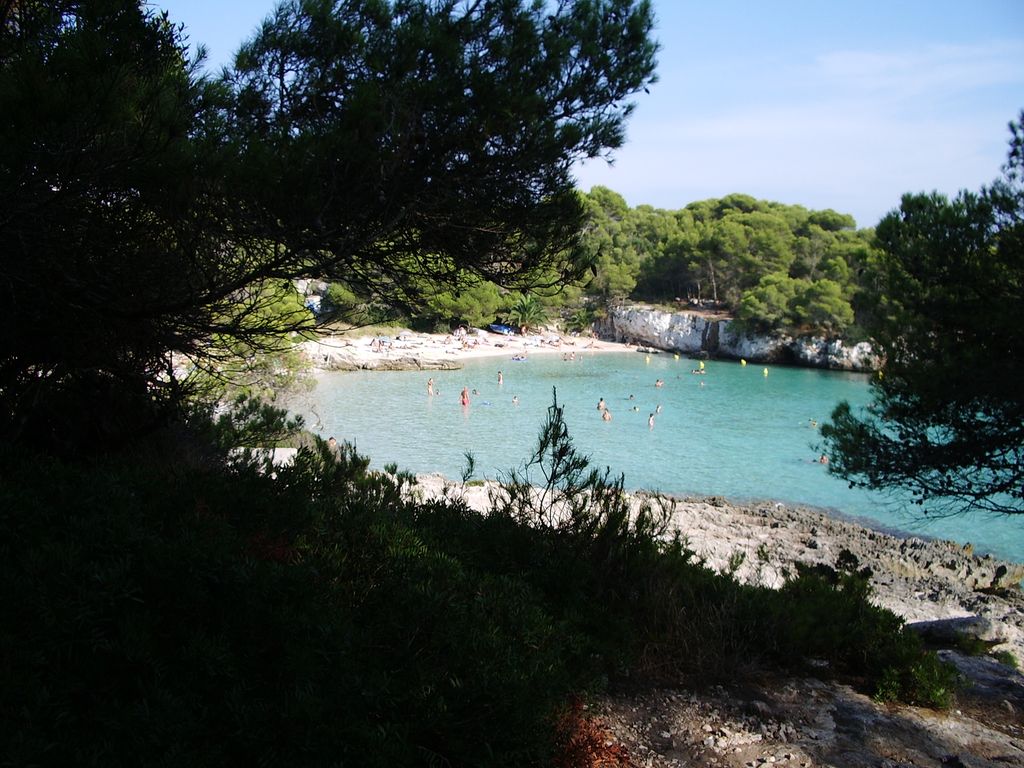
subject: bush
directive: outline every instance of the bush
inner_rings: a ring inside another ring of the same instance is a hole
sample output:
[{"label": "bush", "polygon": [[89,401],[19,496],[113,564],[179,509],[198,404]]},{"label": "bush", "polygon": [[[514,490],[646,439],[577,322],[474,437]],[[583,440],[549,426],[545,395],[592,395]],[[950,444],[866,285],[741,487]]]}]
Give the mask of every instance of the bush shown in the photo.
[{"label": "bush", "polygon": [[73,467],[38,457],[4,457],[0,501],[6,512],[0,521],[2,600],[6,616],[0,634],[5,684],[0,695],[3,739],[0,761],[7,764],[206,765],[284,763],[307,765],[414,765],[438,760],[457,765],[521,765],[541,762],[552,748],[554,714],[578,683],[566,674],[576,639],[548,615],[543,603],[522,579],[468,568],[458,557],[429,545],[413,528],[431,515],[403,502],[399,479],[369,473],[345,451],[335,458],[326,450],[303,450],[297,465],[271,476],[246,464],[220,471],[138,466],[127,460]]},{"label": "bush", "polygon": [[[77,464],[6,451],[0,459],[0,596],[6,620],[0,625],[1,764],[208,765],[533,765],[550,763],[571,695],[592,693],[620,675],[672,683],[726,678],[756,664],[802,669],[807,658],[824,659],[831,670],[877,688],[878,696],[934,705],[947,704],[955,678],[934,656],[923,653],[895,616],[869,604],[865,574],[803,569],[779,592],[746,585],[706,568],[667,527],[670,508],[655,499],[632,509],[618,480],[593,471],[573,447],[556,400],[532,461],[513,474],[490,515],[477,514],[458,501],[411,502],[411,478],[396,471],[377,473],[347,445],[334,449],[319,441],[300,449],[292,466],[274,467],[253,461],[171,461],[158,451]],[[278,431],[282,423],[261,410],[239,409],[240,425],[221,424],[207,435],[250,434],[260,422]],[[531,472],[544,478],[536,490]]]}]

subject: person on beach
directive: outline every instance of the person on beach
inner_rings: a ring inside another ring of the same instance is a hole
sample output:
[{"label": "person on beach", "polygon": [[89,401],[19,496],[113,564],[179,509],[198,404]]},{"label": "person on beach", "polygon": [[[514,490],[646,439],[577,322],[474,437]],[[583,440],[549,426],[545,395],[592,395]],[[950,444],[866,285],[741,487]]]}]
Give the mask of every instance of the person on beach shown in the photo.
[{"label": "person on beach", "polygon": [[427,392],[428,396],[432,396],[435,394],[434,389],[434,381],[432,377],[428,379],[427,386]]},{"label": "person on beach", "polygon": [[602,396],[599,400],[599,401],[597,405],[597,410],[601,411],[605,411],[606,409],[606,404],[604,399]]},{"label": "person on beach", "polygon": [[499,370],[497,373],[497,382],[499,386],[503,386],[503,376],[502,371]]},{"label": "person on beach", "polygon": [[468,387],[464,387],[461,393],[460,398],[460,404],[464,406],[470,405],[470,397]]},{"label": "person on beach", "polygon": [[612,415],[610,411],[606,408],[602,410],[602,415],[601,417],[603,421],[610,422],[612,419]]}]

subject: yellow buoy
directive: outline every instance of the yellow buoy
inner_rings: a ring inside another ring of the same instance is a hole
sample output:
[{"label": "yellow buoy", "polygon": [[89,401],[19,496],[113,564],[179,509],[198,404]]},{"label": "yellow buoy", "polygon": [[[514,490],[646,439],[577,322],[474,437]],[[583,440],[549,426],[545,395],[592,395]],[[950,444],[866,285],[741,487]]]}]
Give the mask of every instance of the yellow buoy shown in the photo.
[{"label": "yellow buoy", "polygon": [[674,354],[674,359],[677,360],[681,359],[680,358],[680,355],[677,353]]},{"label": "yellow buoy", "polygon": [[745,359],[741,359],[741,366],[745,366],[747,365],[747,361]]},{"label": "yellow buoy", "polygon": [[766,378],[769,374],[769,370],[766,366],[763,370],[763,374]]},{"label": "yellow buoy", "polygon": [[699,368],[700,370],[704,370],[705,366],[704,361],[700,361],[699,364]]},{"label": "yellow buoy", "polygon": [[651,357],[647,356],[645,358],[645,363],[649,364],[650,360],[650,358]]}]

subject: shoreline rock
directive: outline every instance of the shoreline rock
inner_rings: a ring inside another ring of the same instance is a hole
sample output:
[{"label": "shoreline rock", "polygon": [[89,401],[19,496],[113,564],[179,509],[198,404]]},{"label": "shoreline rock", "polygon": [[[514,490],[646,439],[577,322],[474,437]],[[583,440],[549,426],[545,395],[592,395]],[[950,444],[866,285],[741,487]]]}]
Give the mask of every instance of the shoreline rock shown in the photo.
[{"label": "shoreline rock", "polygon": [[868,342],[849,344],[841,338],[829,338],[813,336],[797,337],[781,334],[750,334],[740,331],[731,319],[692,311],[667,312],[640,305],[626,305],[610,310],[600,329],[602,334],[617,341],[633,341],[639,344],[695,357],[707,356],[728,359],[744,359],[750,362],[795,365],[836,370],[871,372],[880,368],[880,359]]},{"label": "shoreline rock", "polygon": [[[777,588],[797,563],[834,566],[844,551],[856,558],[857,568],[870,567],[874,602],[896,613],[909,624],[972,618],[963,625],[969,633],[992,645],[994,650],[1007,650],[1024,665],[1024,594],[1019,586],[1024,578],[1024,564],[1000,560],[989,555],[978,555],[953,541],[898,536],[849,520],[836,518],[819,509],[768,502],[736,502],[717,497],[688,497],[672,499],[672,527],[684,536],[688,546],[715,571],[722,571],[740,554],[743,559],[735,574],[740,581]],[[494,480],[465,486],[438,475],[419,475],[417,487],[426,499],[449,493],[456,495],[479,512],[487,511]],[[633,494],[636,504],[645,495]]]},{"label": "shoreline rock", "polygon": [[[907,706],[880,704],[840,682],[772,674],[706,690],[675,688],[617,690],[600,697],[586,711],[603,736],[603,748],[625,750],[631,765],[658,768],[693,765],[721,768],[759,768],[772,765],[844,768],[934,768],[1024,765],[1024,675],[988,657],[970,657],[945,649],[939,655],[956,666],[967,682],[949,713]],[[830,516],[821,510],[768,502],[733,502],[717,497],[675,499],[672,522],[709,566],[722,571],[738,551],[745,556],[735,576],[745,582],[776,586],[795,563],[834,565],[844,549],[872,571],[873,600],[924,632],[965,632],[1012,654],[1024,664],[1024,596],[1019,587],[1024,565],[977,555],[954,542],[898,536]],[[420,475],[415,486],[424,499],[447,495],[464,500],[473,510],[486,511],[494,482],[460,484],[438,475]]]}]

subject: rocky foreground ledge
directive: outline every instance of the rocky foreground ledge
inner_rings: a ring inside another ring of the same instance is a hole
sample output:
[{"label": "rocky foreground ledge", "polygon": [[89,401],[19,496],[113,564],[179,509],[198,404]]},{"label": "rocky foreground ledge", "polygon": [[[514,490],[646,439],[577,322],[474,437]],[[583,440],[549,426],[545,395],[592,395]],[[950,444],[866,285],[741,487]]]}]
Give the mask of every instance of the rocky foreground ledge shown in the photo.
[{"label": "rocky foreground ledge", "polygon": [[[1024,766],[1024,675],[991,659],[966,657],[952,650],[940,654],[958,666],[967,681],[952,712],[941,713],[905,706],[882,705],[844,685],[814,679],[777,677],[699,692],[679,689],[649,690],[607,696],[593,708],[607,734],[606,745],[623,745],[634,766],[723,766],[749,768],[765,765],[908,768]],[[873,601],[904,618],[910,627],[940,638],[961,631],[1011,653],[1024,666],[1024,596],[1020,589],[1024,565],[979,555],[953,542],[897,537],[808,508],[771,503],[736,503],[713,497],[675,499],[672,520],[690,546],[711,567],[721,571],[741,552],[743,561],[735,575],[742,581],[776,587],[796,563],[834,565],[844,549],[872,571]],[[488,508],[490,486],[455,484],[435,474],[418,477],[418,490],[427,498],[448,494],[461,498],[480,512]]]}]

